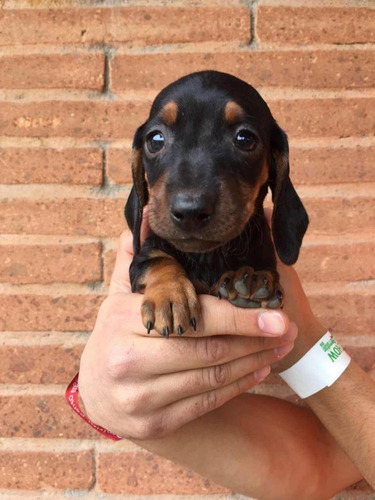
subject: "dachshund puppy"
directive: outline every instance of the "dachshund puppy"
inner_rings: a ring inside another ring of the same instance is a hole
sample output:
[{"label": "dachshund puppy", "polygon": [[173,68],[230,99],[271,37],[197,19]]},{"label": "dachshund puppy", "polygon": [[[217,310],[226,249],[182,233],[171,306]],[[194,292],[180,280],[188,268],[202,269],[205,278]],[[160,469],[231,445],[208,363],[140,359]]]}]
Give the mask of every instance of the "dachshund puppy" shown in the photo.
[{"label": "dachshund puppy", "polygon": [[[283,306],[283,294],[276,269],[276,259],[269,228],[264,215],[263,201],[270,186],[273,200],[272,234],[275,247],[281,261],[289,265],[295,263],[308,223],[308,216],[289,178],[288,142],[286,135],[277,124],[265,102],[253,87],[231,75],[214,71],[204,71],[185,76],[163,89],[152,104],[149,118],[134,134],[132,167],[133,185],[125,209],[125,215],[134,238],[134,257],[130,270],[132,290],[145,294],[141,311],[143,322],[148,333],[153,329],[166,337],[173,333],[180,335],[191,326],[195,329],[199,310],[198,293],[213,294],[226,298],[235,306],[279,308]],[[141,247],[140,234],[143,209],[148,204],[150,233]]]}]

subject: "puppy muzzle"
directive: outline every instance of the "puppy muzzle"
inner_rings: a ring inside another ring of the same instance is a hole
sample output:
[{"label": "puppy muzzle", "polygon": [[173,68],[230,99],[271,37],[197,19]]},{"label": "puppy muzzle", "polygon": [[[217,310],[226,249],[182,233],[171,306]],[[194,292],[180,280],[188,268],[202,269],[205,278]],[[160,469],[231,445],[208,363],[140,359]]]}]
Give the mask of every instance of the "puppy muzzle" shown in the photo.
[{"label": "puppy muzzle", "polygon": [[179,230],[189,233],[198,231],[207,226],[212,219],[215,213],[215,197],[208,193],[197,193],[179,192],[170,199],[169,207],[171,220]]}]

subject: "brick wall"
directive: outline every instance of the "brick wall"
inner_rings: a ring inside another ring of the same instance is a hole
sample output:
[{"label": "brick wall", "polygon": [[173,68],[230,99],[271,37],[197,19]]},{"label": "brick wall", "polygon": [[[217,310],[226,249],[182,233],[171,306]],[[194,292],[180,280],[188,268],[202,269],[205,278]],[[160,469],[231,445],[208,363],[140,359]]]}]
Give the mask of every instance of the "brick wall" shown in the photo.
[{"label": "brick wall", "polygon": [[[106,291],[113,264],[117,237],[125,225],[122,213],[130,182],[129,156],[132,133],[145,118],[152,98],[168,82],[190,71],[209,68],[231,72],[257,86],[290,138],[292,177],[310,214],[311,225],[297,266],[317,314],[335,333],[366,370],[375,362],[375,172],[374,107],[375,4],[370,0],[319,2],[220,0],[177,1],[117,0],[1,0],[0,21],[0,233],[0,498],[99,498],[130,498],[207,499],[230,498],[226,490],[185,469],[144,452],[127,441],[116,445],[99,437],[73,414],[62,399],[65,386],[78,368],[80,355]],[[272,394],[289,395],[275,376],[258,390]],[[363,483],[336,498],[371,498]]]}]

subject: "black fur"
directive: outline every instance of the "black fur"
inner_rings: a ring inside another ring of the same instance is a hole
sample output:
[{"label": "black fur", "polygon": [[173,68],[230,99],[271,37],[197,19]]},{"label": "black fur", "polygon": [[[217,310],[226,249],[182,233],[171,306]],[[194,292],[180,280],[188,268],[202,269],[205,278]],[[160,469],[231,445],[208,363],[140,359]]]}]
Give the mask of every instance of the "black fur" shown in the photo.
[{"label": "black fur", "polygon": [[[274,207],[272,223],[273,238],[276,250],[281,260],[290,266],[297,260],[301,242],[308,225],[307,214],[289,178],[289,157],[287,136],[276,123],[267,105],[255,89],[246,83],[230,75],[212,71],[206,71],[186,76],[162,90],[153,103],[149,118],[137,131],[134,138],[133,185],[125,210],[126,219],[133,233],[135,255],[130,271],[133,291],[141,291],[142,279],[152,259],[151,252],[157,248],[174,257],[183,267],[199,293],[213,293],[216,283],[227,270],[235,271],[246,264],[257,270],[268,270],[277,275],[275,255],[268,226],[264,216],[263,203],[269,186],[272,191]],[[194,228],[195,236],[214,240],[223,227],[223,240],[215,249],[206,250],[186,251],[177,248],[185,242],[181,238],[182,231],[178,229],[176,238],[170,212],[175,195],[181,191],[187,194],[189,201],[193,196],[203,197],[203,193],[209,193],[211,202],[221,207],[204,229]],[[149,202],[149,190],[155,189],[162,178],[166,185],[166,193],[163,203],[156,205],[154,227],[141,248],[140,243],[140,232],[143,208]],[[233,214],[242,185],[250,190],[259,187],[252,214],[245,223]],[[244,153],[234,147],[232,139],[240,126],[253,130],[259,140],[256,152]],[[153,157],[145,151],[145,142],[150,131],[162,128],[167,146],[161,154]],[[232,126],[224,121],[223,110],[227,101],[234,101],[246,112],[242,124]],[[172,101],[178,104],[177,122],[165,127],[159,115],[164,106]],[[268,165],[268,177],[262,185],[258,185],[264,162]],[[227,241],[224,236],[231,234],[232,225],[234,236]],[[230,195],[222,196],[223,185]],[[227,223],[225,209],[233,224]]]}]

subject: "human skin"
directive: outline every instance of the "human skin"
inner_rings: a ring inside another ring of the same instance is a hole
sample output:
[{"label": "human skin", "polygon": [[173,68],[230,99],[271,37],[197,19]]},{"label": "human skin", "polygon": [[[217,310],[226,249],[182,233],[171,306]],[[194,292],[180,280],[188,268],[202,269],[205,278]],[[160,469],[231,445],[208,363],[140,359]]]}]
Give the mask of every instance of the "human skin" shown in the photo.
[{"label": "human skin", "polygon": [[[79,383],[82,399],[89,417],[97,423],[135,442],[147,449],[190,467],[235,491],[258,498],[283,498],[320,499],[329,498],[362,477],[357,468],[312,411],[278,399],[244,392],[268,375],[270,364],[278,361],[277,369],[283,369],[294,363],[326,331],[312,313],[297,276],[292,268],[280,267],[281,280],[287,297],[285,311],[295,321],[291,323],[284,312],[268,319],[268,326],[275,334],[266,336],[259,326],[259,316],[266,311],[239,309],[213,297],[201,296],[202,316],[196,331],[179,338],[165,339],[156,335],[147,336],[139,315],[142,296],[130,293],[128,270],[132,255],[130,234],[125,233],[120,240],[118,254],[109,294],[99,313],[95,328],[82,356]],[[307,400],[327,427],[337,422],[337,416],[328,418],[332,410],[324,403],[324,395],[343,384],[344,402],[359,381],[373,394],[375,384],[353,362],[343,376],[332,387]],[[371,483],[371,463],[367,468],[363,450],[356,439],[348,439],[353,421],[342,411],[341,429],[349,429],[342,444],[344,448],[349,444],[348,453]],[[294,349],[281,360],[280,347],[289,352],[294,343]],[[363,400],[359,394],[357,403],[363,410]],[[298,324],[299,334],[297,338],[294,322]]]},{"label": "human skin", "polygon": [[[373,379],[366,373],[352,360],[350,364],[346,370],[333,385],[322,390],[305,400],[309,406],[342,448],[356,465],[370,485],[375,489],[375,427],[373,423],[375,419],[375,384]],[[285,306],[285,311],[298,326],[299,333],[293,351],[275,366],[280,371],[287,368],[300,359],[320,338],[327,330],[314,316],[297,274],[293,268],[284,265],[278,260],[278,269],[287,299]]]},{"label": "human skin", "polygon": [[[122,404],[103,408],[107,417],[105,426],[119,434],[132,438],[161,437],[251,388],[265,378],[270,372],[270,366],[292,350],[297,331],[296,327],[282,311],[245,310],[234,307],[226,301],[209,296],[200,296],[202,312],[197,325],[197,331],[190,330],[183,336],[166,339],[153,332],[148,336],[140,316],[142,295],[131,293],[128,275],[128,271],[132,256],[132,241],[130,233],[125,232],[120,239],[118,255],[109,294],[100,308],[95,327],[82,356],[79,382],[81,395],[91,419],[96,422],[103,417],[100,407],[112,397],[123,400]],[[104,390],[108,384],[109,391],[119,391],[109,397]]]}]

